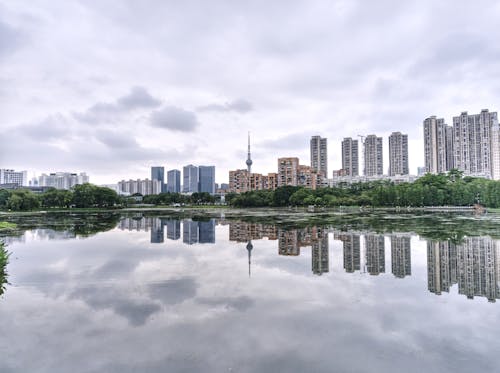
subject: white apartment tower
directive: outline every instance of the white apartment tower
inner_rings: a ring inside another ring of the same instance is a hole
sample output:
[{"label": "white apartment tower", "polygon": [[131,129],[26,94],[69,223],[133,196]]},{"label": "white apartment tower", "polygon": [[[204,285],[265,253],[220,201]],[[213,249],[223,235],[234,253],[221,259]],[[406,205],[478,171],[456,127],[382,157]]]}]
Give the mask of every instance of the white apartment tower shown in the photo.
[{"label": "white apartment tower", "polygon": [[365,138],[364,145],[364,176],[375,176],[383,174],[383,153],[382,138],[375,135],[369,135]]},{"label": "white apartment tower", "polygon": [[359,168],[358,145],[358,140],[354,140],[350,138],[344,138],[342,142],[342,169],[346,171],[347,176],[359,176]]},{"label": "white apartment tower", "polygon": [[444,119],[432,116],[424,120],[424,144],[425,166],[426,172],[436,174],[445,172],[452,168],[451,159],[448,155],[453,151],[450,147],[452,136],[451,127],[446,125]]},{"label": "white apartment tower", "polygon": [[312,169],[323,175],[323,177],[327,177],[328,168],[327,149],[327,139],[319,136],[312,136],[310,143],[310,151],[311,165]]},{"label": "white apartment tower", "polygon": [[393,132],[389,137],[389,176],[402,175],[409,175],[408,149],[408,135],[400,132]]},{"label": "white apartment tower", "polygon": [[498,168],[498,124],[497,112],[489,112],[486,108],[478,114],[468,115],[468,112],[463,112],[458,116],[453,118],[453,152],[454,166],[468,175],[485,177],[489,178],[494,177],[495,172],[495,168]]}]

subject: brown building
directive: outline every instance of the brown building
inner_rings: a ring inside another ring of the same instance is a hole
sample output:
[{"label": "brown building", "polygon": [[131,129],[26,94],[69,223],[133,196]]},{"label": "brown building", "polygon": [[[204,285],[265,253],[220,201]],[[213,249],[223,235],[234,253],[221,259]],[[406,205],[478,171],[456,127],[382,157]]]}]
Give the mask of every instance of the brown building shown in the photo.
[{"label": "brown building", "polygon": [[298,181],[299,159],[296,157],[289,157],[285,158],[278,158],[278,187],[289,185],[294,186],[298,186]]}]

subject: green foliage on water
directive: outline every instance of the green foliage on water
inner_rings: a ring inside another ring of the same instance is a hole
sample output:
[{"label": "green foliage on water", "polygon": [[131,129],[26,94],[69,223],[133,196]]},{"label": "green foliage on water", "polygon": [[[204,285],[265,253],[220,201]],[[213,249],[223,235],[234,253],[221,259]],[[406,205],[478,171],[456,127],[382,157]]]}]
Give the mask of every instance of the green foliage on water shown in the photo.
[{"label": "green foliage on water", "polygon": [[17,225],[13,223],[8,222],[4,222],[0,221],[0,231],[9,231],[13,230],[17,228]]},{"label": "green foliage on water", "polygon": [[6,286],[8,282],[7,280],[8,276],[7,271],[7,265],[9,261],[9,257],[10,255],[7,251],[3,242],[0,242],[0,297],[4,293]]},{"label": "green foliage on water", "polygon": [[386,180],[361,183],[342,184],[335,187],[321,188],[314,190],[299,187],[287,186],[272,190],[253,191],[240,194],[227,194],[226,199],[230,205],[237,207],[263,207],[306,206],[310,205],[334,207],[339,206],[407,207],[440,206],[470,206],[478,203],[487,207],[500,208],[500,182],[481,178],[464,177],[460,171],[453,170],[446,174],[433,175],[428,174],[411,183],[405,183],[395,184]]}]

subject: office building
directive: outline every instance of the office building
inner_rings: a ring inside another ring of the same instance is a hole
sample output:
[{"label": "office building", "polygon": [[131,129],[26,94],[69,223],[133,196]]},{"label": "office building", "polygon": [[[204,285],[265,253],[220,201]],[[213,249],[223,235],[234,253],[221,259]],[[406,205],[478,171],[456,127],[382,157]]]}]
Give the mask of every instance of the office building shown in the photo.
[{"label": "office building", "polygon": [[160,181],[161,185],[161,192],[166,192],[165,184],[164,181],[165,181],[164,176],[164,167],[158,166],[153,166],[155,167],[151,167],[151,180],[156,180]]},{"label": "office building", "polygon": [[408,147],[408,135],[400,132],[393,132],[389,137],[389,176],[402,175],[409,175]]},{"label": "office building", "polygon": [[198,179],[198,192],[204,192],[208,193],[212,195],[215,194],[215,166],[199,166],[198,169],[199,174]]},{"label": "office building", "polygon": [[325,177],[327,177],[328,173],[327,144],[327,139],[319,136],[312,136],[310,143],[310,148],[311,168]]},{"label": "office building", "polygon": [[0,184],[14,184],[18,186],[28,186],[28,184],[27,171],[16,171],[12,169],[0,169]]},{"label": "office building", "polygon": [[174,169],[167,172],[167,192],[172,193],[180,193],[181,191],[181,172],[178,170]]},{"label": "office building", "polygon": [[491,178],[493,176],[494,168],[493,164],[495,155],[499,145],[495,138],[498,124],[497,112],[489,112],[486,108],[478,114],[469,115],[467,112],[462,112],[460,115],[453,118],[453,153],[454,167],[462,171],[467,175]]},{"label": "office building", "polygon": [[358,140],[354,140],[350,138],[345,138],[342,142],[342,169],[344,174],[343,176],[359,176],[359,167],[358,144]]},{"label": "office building", "polygon": [[424,120],[424,145],[425,167],[426,173],[430,173],[434,174],[445,173],[453,167],[451,158],[448,155],[453,153],[452,145],[454,141],[450,141],[450,137],[452,137],[451,127],[446,125],[444,119],[432,116]]},{"label": "office building", "polygon": [[183,187],[182,191],[185,193],[193,193],[198,192],[199,182],[199,176],[198,167],[197,167],[193,165],[188,165],[183,167]]},{"label": "office building", "polygon": [[374,176],[383,174],[383,155],[382,138],[375,135],[369,135],[365,138],[364,145],[364,176]]},{"label": "office building", "polygon": [[39,178],[38,186],[47,187],[52,187],[58,189],[64,189],[68,190],[74,186],[80,184],[89,183],[89,177],[84,173],[76,174],[78,173],[62,172],[55,172],[57,173],[43,174]]}]

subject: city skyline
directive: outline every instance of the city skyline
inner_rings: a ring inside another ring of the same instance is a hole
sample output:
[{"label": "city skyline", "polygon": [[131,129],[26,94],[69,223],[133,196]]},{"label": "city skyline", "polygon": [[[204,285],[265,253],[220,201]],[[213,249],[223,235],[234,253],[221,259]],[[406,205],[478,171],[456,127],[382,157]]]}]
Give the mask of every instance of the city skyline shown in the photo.
[{"label": "city skyline", "polygon": [[[491,0],[469,3],[418,1],[402,4],[391,0],[384,6],[370,2],[275,2],[268,4],[214,2],[191,5],[182,3],[152,2],[148,7],[125,1],[120,7],[91,1],[83,3],[69,0],[34,4],[26,1],[6,2],[1,5],[0,34],[3,42],[0,50],[2,130],[10,137],[0,147],[0,167],[28,171],[29,178],[47,170],[74,170],[87,173],[96,184],[105,184],[132,177],[147,178],[150,166],[158,165],[175,170],[187,164],[216,164],[216,181],[226,181],[229,170],[242,167],[246,158],[247,131],[252,133],[252,167],[264,174],[275,171],[275,158],[298,157],[306,164],[309,154],[308,138],[315,134],[329,139],[328,163],[330,170],[341,168],[341,149],[336,146],[345,137],[374,133],[384,138],[384,173],[389,163],[387,138],[393,130],[408,134],[410,173],[416,174],[417,166],[424,166],[422,120],[432,114],[449,119],[463,111],[478,113],[482,109],[498,110],[497,40],[500,32],[496,27],[500,6]],[[470,13],[482,20],[481,24],[470,26]],[[433,31],[436,23],[442,26],[439,35]]]}]

